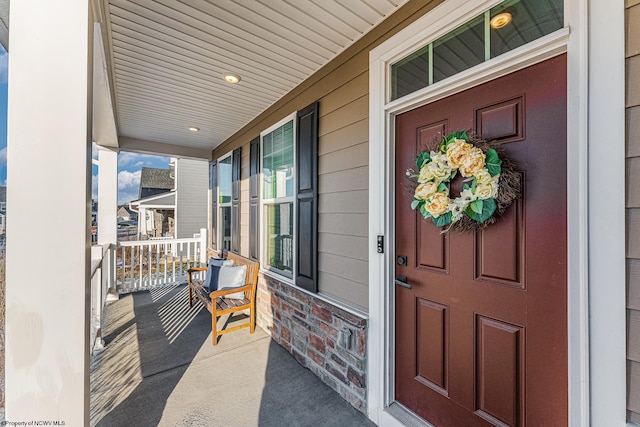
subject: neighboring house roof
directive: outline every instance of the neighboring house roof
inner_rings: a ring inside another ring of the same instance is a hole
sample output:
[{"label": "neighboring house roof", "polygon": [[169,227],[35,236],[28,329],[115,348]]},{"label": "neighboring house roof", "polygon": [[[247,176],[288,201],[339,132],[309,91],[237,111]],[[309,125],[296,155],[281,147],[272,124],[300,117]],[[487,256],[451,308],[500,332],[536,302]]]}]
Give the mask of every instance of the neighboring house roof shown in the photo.
[{"label": "neighboring house roof", "polygon": [[157,208],[168,209],[175,208],[176,200],[176,192],[174,191],[164,193],[140,199],[130,202],[130,206],[137,208]]},{"label": "neighboring house roof", "polygon": [[174,189],[174,182],[173,171],[170,169],[166,169],[142,167],[141,172],[139,192],[139,200],[156,194],[163,193]]},{"label": "neighboring house roof", "polygon": [[129,215],[134,214],[136,214],[136,212],[126,206],[122,206],[118,209],[118,213],[121,214],[125,214],[125,213]]}]

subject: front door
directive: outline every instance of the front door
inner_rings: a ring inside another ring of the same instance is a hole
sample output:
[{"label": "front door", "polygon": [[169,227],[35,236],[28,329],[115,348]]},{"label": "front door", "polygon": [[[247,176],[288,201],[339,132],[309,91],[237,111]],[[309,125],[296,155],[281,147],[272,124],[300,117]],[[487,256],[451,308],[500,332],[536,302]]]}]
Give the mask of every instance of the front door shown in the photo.
[{"label": "front door", "polygon": [[[396,120],[395,209],[396,256],[405,256],[395,266],[396,276],[405,276],[411,288],[396,286],[395,399],[435,426],[564,426],[568,421],[567,331],[566,86],[566,54],[463,92],[399,115]],[[415,166],[416,156],[433,137],[459,130],[473,131],[483,139],[498,140],[522,177],[522,198],[509,207],[499,221],[481,231],[461,233],[453,230],[446,234],[410,207],[413,196],[405,170]]]}]

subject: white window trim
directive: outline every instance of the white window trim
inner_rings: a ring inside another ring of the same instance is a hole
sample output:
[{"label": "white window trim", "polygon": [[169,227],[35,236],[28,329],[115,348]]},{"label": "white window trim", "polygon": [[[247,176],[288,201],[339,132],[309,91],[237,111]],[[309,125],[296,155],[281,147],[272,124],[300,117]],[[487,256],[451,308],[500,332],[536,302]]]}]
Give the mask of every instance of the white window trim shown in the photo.
[{"label": "white window trim", "polygon": [[[232,207],[232,201],[225,203],[220,203],[220,191],[221,161],[231,157],[231,174],[233,180],[233,152],[231,151],[217,159],[216,175],[217,173],[216,182],[216,188],[213,190],[215,194],[216,206],[217,211],[216,214],[216,223],[217,242],[218,250],[226,249],[224,247],[221,207]],[[233,224],[231,224],[230,233],[230,239],[233,235]]]},{"label": "white window trim", "polygon": [[[370,52],[369,188],[380,188],[385,191],[369,192],[369,303],[370,317],[368,343],[368,416],[381,426],[401,426],[402,422],[389,412],[394,383],[393,270],[394,265],[393,206],[393,144],[395,115],[482,83],[566,50],[568,69],[567,119],[568,275],[569,425],[574,426],[626,426],[625,283],[624,154],[624,5],[603,0],[591,0],[588,5],[579,0],[565,0],[565,28],[555,33],[443,81],[389,103],[390,85],[389,65],[502,1],[447,0]],[[387,235],[386,253],[380,255],[376,250],[377,235]],[[590,317],[598,320],[590,324]],[[590,122],[588,117],[599,117]],[[526,51],[526,57],[517,56]]]},{"label": "white window trim", "polygon": [[[297,271],[296,243],[297,213],[297,207],[295,190],[297,182],[297,164],[296,160],[297,150],[297,111],[285,117],[260,133],[260,167],[258,176],[259,184],[259,220],[260,246],[259,250],[260,264],[260,271],[265,274],[271,276],[284,283],[295,285],[295,279]],[[294,161],[293,182],[294,194],[290,197],[286,197],[267,199],[263,199],[263,158],[264,154],[263,137],[289,122],[293,122],[293,157]],[[271,205],[291,202],[293,207],[293,266],[291,276],[280,270],[272,267],[268,267],[265,261],[267,240],[265,237],[265,219],[264,209],[265,205]]]}]

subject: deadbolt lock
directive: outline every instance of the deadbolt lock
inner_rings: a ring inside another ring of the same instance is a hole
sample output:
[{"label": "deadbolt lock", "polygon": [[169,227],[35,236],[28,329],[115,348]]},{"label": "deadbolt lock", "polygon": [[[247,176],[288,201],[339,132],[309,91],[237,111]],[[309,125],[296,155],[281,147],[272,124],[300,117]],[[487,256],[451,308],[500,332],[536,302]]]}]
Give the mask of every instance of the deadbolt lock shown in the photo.
[{"label": "deadbolt lock", "polygon": [[398,256],[397,259],[397,264],[402,266],[406,266],[407,264],[407,257],[405,256]]}]

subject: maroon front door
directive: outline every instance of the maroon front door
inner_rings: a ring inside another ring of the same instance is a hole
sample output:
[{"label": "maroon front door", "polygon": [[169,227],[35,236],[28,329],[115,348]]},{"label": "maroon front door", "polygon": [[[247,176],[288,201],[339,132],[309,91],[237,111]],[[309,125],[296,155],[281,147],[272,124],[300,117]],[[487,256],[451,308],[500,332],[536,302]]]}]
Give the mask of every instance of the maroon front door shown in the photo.
[{"label": "maroon front door", "polygon": [[[406,256],[406,265],[396,264],[396,276],[405,276],[411,288],[396,286],[396,307],[395,397],[397,401],[436,426],[564,426],[568,421],[567,339],[566,61],[563,55],[403,114],[396,118],[396,183],[395,210],[396,256]],[[406,168],[415,167],[416,156],[434,136],[459,130],[471,130],[486,140],[498,140],[522,177],[522,199],[509,208],[498,222],[479,232],[441,234],[439,229],[411,208],[412,194],[407,188]]]}]

